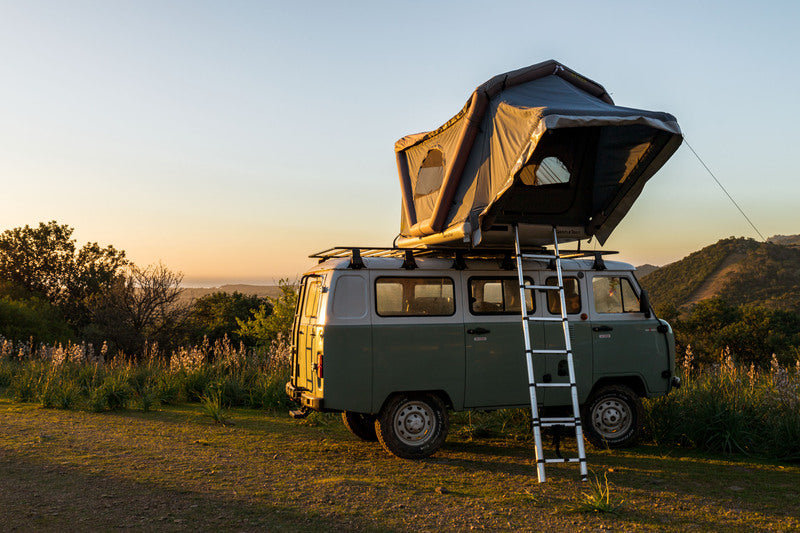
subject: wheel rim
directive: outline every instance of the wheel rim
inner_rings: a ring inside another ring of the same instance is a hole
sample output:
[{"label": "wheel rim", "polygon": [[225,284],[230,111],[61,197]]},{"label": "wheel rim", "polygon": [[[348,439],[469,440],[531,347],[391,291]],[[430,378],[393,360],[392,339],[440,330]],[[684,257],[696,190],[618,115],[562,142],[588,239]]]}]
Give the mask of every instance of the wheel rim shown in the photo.
[{"label": "wheel rim", "polygon": [[633,422],[631,409],[625,402],[615,398],[610,398],[601,401],[594,406],[592,410],[592,420],[594,428],[601,437],[607,439],[612,439],[628,431],[631,427]]},{"label": "wheel rim", "polygon": [[422,445],[432,438],[435,421],[435,414],[432,408],[424,402],[416,401],[412,401],[404,404],[395,414],[393,424],[396,431],[397,438],[406,445],[417,446]]}]

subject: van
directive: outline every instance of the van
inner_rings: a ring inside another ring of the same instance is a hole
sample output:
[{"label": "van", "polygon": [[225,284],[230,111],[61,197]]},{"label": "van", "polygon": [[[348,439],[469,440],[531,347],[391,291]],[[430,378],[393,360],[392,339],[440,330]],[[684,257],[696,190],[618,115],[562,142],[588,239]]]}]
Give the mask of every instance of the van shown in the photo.
[{"label": "van", "polygon": [[[292,335],[292,370],[285,392],[301,406],[292,415],[298,417],[312,411],[341,412],[345,426],[359,438],[369,441],[379,440],[387,451],[401,458],[417,459],[432,455],[444,442],[448,429],[448,411],[487,410],[530,407],[527,367],[521,322],[520,285],[513,258],[509,252],[467,254],[460,252],[357,248],[335,248],[312,256],[321,261],[302,277]],[[587,439],[597,446],[624,447],[635,443],[643,426],[642,399],[664,395],[680,382],[674,375],[674,338],[670,324],[656,317],[629,264],[596,257],[560,260],[582,422]],[[564,335],[560,321],[529,323],[533,349],[564,349]],[[527,290],[527,315],[541,317],[561,317],[559,291]],[[569,382],[566,358],[534,356],[533,364],[536,383]],[[554,260],[525,260],[522,264],[526,285],[558,285]],[[545,413],[572,410],[569,388],[548,387],[537,390],[538,407]]]}]

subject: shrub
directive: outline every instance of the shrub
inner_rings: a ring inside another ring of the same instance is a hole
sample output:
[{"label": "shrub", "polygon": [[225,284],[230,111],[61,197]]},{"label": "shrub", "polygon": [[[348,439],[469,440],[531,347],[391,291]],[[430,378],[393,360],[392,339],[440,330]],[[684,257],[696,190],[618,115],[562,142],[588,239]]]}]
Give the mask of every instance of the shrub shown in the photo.
[{"label": "shrub", "polygon": [[112,410],[118,410],[125,409],[134,392],[128,381],[128,376],[126,371],[116,371],[107,375],[101,386],[95,391],[98,396],[95,400],[95,407],[101,406],[106,409]]},{"label": "shrub", "polygon": [[666,396],[645,401],[646,425],[654,441],[666,445],[687,445],[714,452],[747,454],[792,461],[800,460],[800,368],[785,368],[774,355],[769,370],[759,370],[752,364],[748,367],[734,364],[730,355],[723,364],[705,368],[700,372],[685,368],[682,387]]}]

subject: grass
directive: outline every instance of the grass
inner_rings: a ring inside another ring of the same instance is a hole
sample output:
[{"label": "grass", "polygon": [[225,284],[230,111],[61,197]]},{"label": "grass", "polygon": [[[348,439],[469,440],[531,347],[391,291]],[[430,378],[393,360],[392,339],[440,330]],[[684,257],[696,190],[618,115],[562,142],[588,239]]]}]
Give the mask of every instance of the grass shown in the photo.
[{"label": "grass", "polygon": [[622,508],[623,501],[616,496],[612,497],[607,476],[608,472],[604,472],[602,483],[594,473],[594,479],[589,481],[591,489],[587,492],[582,492],[578,501],[573,510],[577,512],[592,513],[605,513],[618,514]]},{"label": "grass", "polygon": [[753,366],[747,367],[736,365],[729,356],[721,365],[699,369],[684,368],[684,386],[664,397],[645,402],[647,427],[651,437],[657,443],[674,446],[689,446],[720,453],[734,453],[775,458],[787,461],[800,461],[800,362],[792,369],[780,365],[774,355],[769,369],[759,370]]},{"label": "grass", "polygon": [[[200,403],[207,416],[219,424],[229,423],[224,411],[232,406],[283,411],[291,406],[283,390],[288,377],[288,346],[278,343],[267,350],[253,350],[223,341],[178,349],[167,357],[162,354],[137,363],[119,359],[102,363],[91,347],[84,345],[35,346],[30,343],[12,343],[0,340],[0,393],[24,403],[37,403],[43,408],[78,409],[98,412],[134,409],[148,412],[162,405],[174,405],[186,401]],[[691,447],[714,452],[765,457],[789,461],[800,461],[800,363],[791,367],[782,367],[774,356],[770,368],[761,370],[735,364],[729,355],[720,365],[699,369],[691,367],[691,355],[686,354],[683,371],[684,385],[667,396],[645,401],[646,435],[652,442],[669,446]],[[531,439],[529,410],[505,409],[492,412],[455,413],[451,430],[455,436],[470,440],[501,438],[524,442]]]},{"label": "grass", "polygon": [[268,349],[254,349],[233,345],[226,340],[180,349],[170,355],[156,354],[144,361],[132,361],[121,358],[105,361],[95,355],[90,345],[36,346],[31,343],[13,343],[0,338],[0,393],[24,403],[35,402],[46,408],[79,409],[98,412],[137,409],[147,412],[161,405],[172,405],[187,401],[208,404],[212,396],[221,407],[233,406],[282,410],[290,405],[283,389],[288,378],[288,346],[279,342]]},{"label": "grass", "polygon": [[207,395],[201,398],[202,409],[204,415],[212,419],[215,423],[223,425],[234,425],[226,417],[226,412],[222,403],[222,395],[220,391],[216,390],[210,390]]},{"label": "grass", "polygon": [[608,503],[625,500],[614,512],[573,512],[588,488],[573,465],[548,466],[548,482],[538,484],[531,442],[491,438],[479,441],[453,435],[436,455],[424,461],[403,461],[386,454],[378,444],[364,443],[348,433],[335,416],[319,415],[311,425],[292,420],[285,414],[230,407],[236,426],[221,426],[204,417],[199,404],[169,406],[150,411],[66,411],[0,400],[0,513],[8,530],[102,529],[234,530],[309,531],[456,531],[474,529],[498,531],[578,531],[582,530],[683,531],[690,529],[722,531],[786,531],[800,528],[798,466],[649,445],[622,451],[589,451],[590,468],[607,474]]}]

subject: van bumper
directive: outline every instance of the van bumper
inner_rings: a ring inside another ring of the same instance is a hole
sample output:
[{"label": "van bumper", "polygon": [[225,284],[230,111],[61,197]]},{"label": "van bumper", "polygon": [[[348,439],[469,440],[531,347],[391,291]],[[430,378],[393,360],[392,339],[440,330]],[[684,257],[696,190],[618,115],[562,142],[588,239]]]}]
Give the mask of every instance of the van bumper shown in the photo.
[{"label": "van bumper", "polygon": [[306,390],[301,388],[295,387],[291,382],[287,382],[285,390],[287,395],[294,401],[299,403],[304,407],[318,411],[323,411],[323,398],[315,396]]}]

